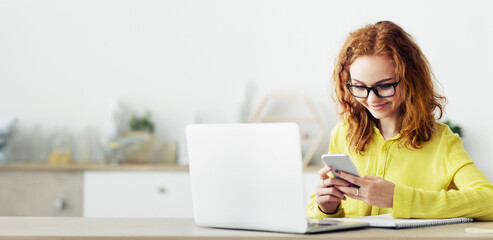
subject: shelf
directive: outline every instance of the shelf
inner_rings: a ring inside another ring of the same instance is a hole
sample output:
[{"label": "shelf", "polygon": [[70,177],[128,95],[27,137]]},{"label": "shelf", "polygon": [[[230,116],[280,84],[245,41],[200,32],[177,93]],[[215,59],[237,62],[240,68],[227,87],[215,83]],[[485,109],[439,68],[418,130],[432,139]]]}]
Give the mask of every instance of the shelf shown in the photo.
[{"label": "shelf", "polygon": [[0,165],[0,171],[68,171],[188,171],[190,167],[186,166],[182,166],[174,164],[111,164],[99,163],[76,164],[78,163],[70,164],[58,164],[36,163],[8,163],[10,164]]}]

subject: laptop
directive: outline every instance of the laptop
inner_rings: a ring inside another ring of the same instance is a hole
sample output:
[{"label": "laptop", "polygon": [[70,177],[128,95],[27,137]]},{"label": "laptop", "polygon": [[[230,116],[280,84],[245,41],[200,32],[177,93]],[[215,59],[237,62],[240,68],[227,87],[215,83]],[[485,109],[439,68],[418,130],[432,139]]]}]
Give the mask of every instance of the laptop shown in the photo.
[{"label": "laptop", "polygon": [[197,225],[207,227],[298,233],[309,233],[366,227],[368,223],[363,223],[339,221],[309,221],[305,215],[305,208],[307,204],[305,200],[302,159],[299,126],[295,123],[253,123],[249,124],[194,124],[187,126],[186,134],[191,182],[194,220]]}]

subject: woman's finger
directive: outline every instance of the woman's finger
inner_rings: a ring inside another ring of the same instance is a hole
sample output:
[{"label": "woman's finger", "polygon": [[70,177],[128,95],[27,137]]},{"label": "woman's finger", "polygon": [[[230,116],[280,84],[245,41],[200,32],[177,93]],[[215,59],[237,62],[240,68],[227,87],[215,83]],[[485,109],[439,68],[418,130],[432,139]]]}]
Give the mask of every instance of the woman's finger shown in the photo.
[{"label": "woman's finger", "polygon": [[327,178],[329,179],[319,180],[316,187],[319,188],[325,188],[337,186],[352,186],[352,184],[342,179],[334,178]]},{"label": "woman's finger", "polygon": [[328,174],[332,169],[330,167],[326,166],[324,167],[323,168],[319,170],[319,173],[320,177],[322,180],[330,178],[328,175]]},{"label": "woman's finger", "polygon": [[361,192],[360,194],[361,188],[351,187],[337,187],[337,189],[345,195],[346,195],[352,198],[360,198],[361,196]]},{"label": "woman's finger", "polygon": [[351,183],[343,179],[335,178],[329,178],[327,179],[321,181],[323,181],[323,185],[328,186],[351,186]]},{"label": "woman's finger", "polygon": [[341,199],[332,195],[324,195],[322,196],[318,196],[315,198],[315,202],[319,205],[324,205],[322,204],[327,203],[332,202],[337,203],[341,201]]},{"label": "woman's finger", "polygon": [[368,180],[363,179],[363,178],[352,175],[348,173],[342,171],[338,171],[337,174],[342,178],[353,184],[360,186],[366,186],[366,184]]},{"label": "woman's finger", "polygon": [[337,189],[335,188],[321,188],[316,190],[316,195],[318,196],[322,196],[331,195],[343,200],[345,199],[345,197],[343,193]]}]

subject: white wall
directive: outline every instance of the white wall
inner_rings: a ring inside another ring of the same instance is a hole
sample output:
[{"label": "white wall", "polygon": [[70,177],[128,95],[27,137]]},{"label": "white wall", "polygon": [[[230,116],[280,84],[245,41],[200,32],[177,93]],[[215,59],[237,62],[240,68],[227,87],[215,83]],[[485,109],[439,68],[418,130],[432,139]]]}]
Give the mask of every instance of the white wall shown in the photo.
[{"label": "white wall", "polygon": [[[21,125],[65,126],[74,130],[92,126],[103,129],[109,120],[108,99],[116,98],[138,109],[150,109],[157,123],[157,134],[160,139],[183,141],[184,128],[194,115],[202,122],[229,122],[238,120],[238,109],[244,98],[245,85],[250,83],[256,86],[251,104],[255,106],[266,93],[289,92],[307,94],[316,104],[319,112],[330,129],[337,122],[334,106],[327,94],[334,59],[347,33],[366,24],[386,19],[396,22],[413,35],[432,64],[435,75],[443,85],[443,91],[449,100],[446,117],[462,125],[465,132],[464,143],[471,156],[488,177],[493,180],[493,165],[491,158],[493,128],[490,123],[493,118],[490,94],[493,84],[493,2],[487,0],[465,1],[306,1],[284,0],[204,1],[200,0],[132,1],[87,0],[11,1],[1,0],[0,8],[0,114],[13,113],[20,119]],[[320,152],[327,151],[324,145]]]}]

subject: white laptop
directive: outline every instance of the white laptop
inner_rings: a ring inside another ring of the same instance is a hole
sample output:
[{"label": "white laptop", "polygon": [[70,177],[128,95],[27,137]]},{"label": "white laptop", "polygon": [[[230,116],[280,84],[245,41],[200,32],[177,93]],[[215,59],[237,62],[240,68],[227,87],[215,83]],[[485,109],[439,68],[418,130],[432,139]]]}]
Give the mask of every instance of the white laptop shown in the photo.
[{"label": "white laptop", "polygon": [[300,142],[300,131],[297,123],[255,123],[251,124],[194,124],[187,127],[186,132],[191,180],[194,220],[198,226],[298,233],[307,233],[366,227],[366,223],[326,221],[322,224],[315,221],[309,221],[305,216],[305,208],[307,204],[305,200],[301,147]]}]

